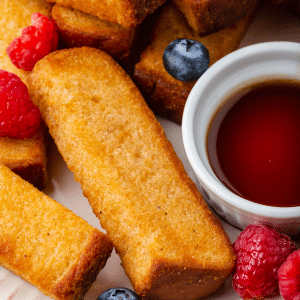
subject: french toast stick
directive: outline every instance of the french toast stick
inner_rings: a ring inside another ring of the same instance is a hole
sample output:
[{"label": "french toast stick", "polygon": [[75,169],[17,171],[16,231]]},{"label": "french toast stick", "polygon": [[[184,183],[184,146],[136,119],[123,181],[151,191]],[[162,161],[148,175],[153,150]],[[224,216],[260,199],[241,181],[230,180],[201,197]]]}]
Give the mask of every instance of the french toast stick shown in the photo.
[{"label": "french toast stick", "polygon": [[141,23],[144,19],[147,16],[154,12],[157,8],[163,4],[167,0],[113,0],[115,1],[109,0],[46,0],[49,2],[60,4],[64,6],[71,7],[78,10],[94,16],[96,16],[102,20],[106,20],[106,21],[119,24],[126,28],[134,27]]},{"label": "french toast stick", "polygon": [[188,96],[195,82],[183,82],[172,77],[165,69],[163,62],[163,52],[170,42],[179,38],[185,38],[198,41],[203,44],[208,50],[210,58],[210,66],[223,57],[237,49],[253,17],[252,12],[241,20],[222,30],[204,37],[199,37],[198,34],[191,30],[183,14],[171,3],[167,3],[162,7],[161,11],[154,24],[148,44],[140,56],[139,61],[135,64],[133,78],[135,82],[145,98],[148,104],[155,114],[162,116],[180,124],[182,120],[183,111]]},{"label": "french toast stick", "polygon": [[135,290],[143,299],[154,300],[195,300],[208,295],[215,291],[231,273],[235,258],[230,241],[220,222],[212,214],[195,185],[185,171],[171,144],[166,137],[161,126],[127,73],[107,53],[93,48],[83,47],[57,51],[50,54],[38,62],[30,75],[29,82],[32,99],[38,105],[61,154],[75,178],[81,185],[83,192],[107,233],[122,261],[122,265]]},{"label": "french toast stick", "polygon": [[[24,179],[28,181],[41,190],[46,186],[47,180],[47,148],[50,138],[47,128],[42,124],[34,137],[24,140],[11,139],[4,137],[0,137],[0,163],[4,164]],[[25,27],[30,25],[31,21],[31,13],[38,12],[50,17],[52,5],[44,0],[11,0],[9,1],[4,1],[0,6],[0,68],[13,73],[20,77],[23,82],[27,85],[27,77],[29,72],[19,69],[12,64],[6,52],[6,48],[13,39],[21,34],[21,30]]]},{"label": "french toast stick", "polygon": [[44,194],[0,163],[0,264],[6,268],[38,288],[42,293],[56,300],[69,300],[82,299],[100,271],[104,266],[112,250],[112,245],[106,235],[90,225],[85,221],[60,204]]},{"label": "french toast stick", "polygon": [[57,4],[55,4],[51,14],[57,25],[61,39],[67,48],[75,47],[88,46],[98,48],[107,52],[111,55],[118,61],[122,63],[127,63],[128,59],[129,59],[136,33],[137,32],[136,27],[125,28],[118,24],[101,20],[97,17],[90,15],[74,9]]},{"label": "french toast stick", "polygon": [[232,24],[238,21],[244,17],[251,11],[254,9],[258,1],[259,0],[172,0],[180,11],[184,14],[189,24],[194,31],[200,36],[204,36],[218,31],[226,28]]}]

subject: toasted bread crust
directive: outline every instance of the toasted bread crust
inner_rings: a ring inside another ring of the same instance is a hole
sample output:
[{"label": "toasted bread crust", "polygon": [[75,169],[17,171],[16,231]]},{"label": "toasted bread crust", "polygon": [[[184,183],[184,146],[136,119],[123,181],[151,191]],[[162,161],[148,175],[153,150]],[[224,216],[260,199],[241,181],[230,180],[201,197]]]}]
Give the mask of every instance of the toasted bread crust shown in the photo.
[{"label": "toasted bread crust", "polygon": [[97,0],[46,0],[49,2],[57,3],[65,6],[70,7],[97,17],[108,22],[117,23],[121,25],[126,28],[130,28],[139,24],[143,21],[145,17],[154,12],[157,8],[163,4],[167,0],[115,0],[117,1],[105,0],[101,1]]},{"label": "toasted bread crust", "polygon": [[50,141],[50,136],[48,131],[43,122],[38,130],[38,131],[33,137],[26,140],[18,140],[7,138],[0,138],[0,162],[9,168],[15,173],[17,174],[40,190],[44,189],[46,187],[48,176],[47,168],[48,156],[48,148]]},{"label": "toasted bread crust", "polygon": [[204,36],[218,31],[226,28],[227,27],[243,18],[247,14],[254,9],[257,3],[257,0],[209,0],[172,0],[176,5],[182,12],[185,16],[189,24],[195,32],[197,32],[200,36]]},{"label": "toasted bread crust", "polygon": [[0,177],[1,181],[0,196],[0,264],[35,286],[46,295],[58,300],[66,300],[81,299],[95,279],[99,271],[104,265],[112,250],[112,244],[104,234],[70,211],[38,190],[15,174],[5,166],[0,165]]},{"label": "toasted bread crust", "polygon": [[89,289],[99,273],[99,271],[103,269],[106,263],[106,262],[112,251],[112,244],[108,240],[106,236],[102,234],[99,234],[99,231],[95,229],[91,234],[90,239],[85,248],[80,255],[77,262],[72,266],[68,272],[53,288],[51,292],[54,295],[59,299],[82,299]]},{"label": "toasted bread crust", "polygon": [[[102,226],[106,231],[122,261],[122,265],[134,288],[144,299],[165,299],[165,286],[182,287],[179,294],[174,296],[173,300],[186,298],[194,300],[215,290],[232,271],[235,257],[230,241],[221,224],[209,210],[197,188],[185,171],[171,144],[166,138],[162,128],[142,97],[139,91],[125,71],[106,53],[96,49],[84,47],[58,51],[49,55],[37,63],[30,77],[30,83],[33,101],[38,105],[62,156],[82,188]],[[204,278],[202,282],[194,278]],[[187,282],[192,277],[192,283]]]},{"label": "toasted bread crust", "polygon": [[199,37],[195,32],[191,30],[181,12],[172,4],[167,3],[162,9],[153,27],[149,44],[140,56],[139,62],[135,65],[133,78],[149,105],[156,114],[169,118],[175,122],[181,123],[184,106],[188,95],[195,83],[196,82],[186,82],[180,81],[174,78],[165,70],[162,57],[165,49],[171,41],[183,37],[189,39],[196,40],[204,44],[209,51],[210,61],[210,66],[226,55],[237,49],[239,44],[245,33],[253,17],[253,13],[251,13],[241,20],[233,24],[227,28],[210,35],[203,37]]},{"label": "toasted bread crust", "polygon": [[[173,299],[184,300],[188,299],[195,300],[205,297],[211,294],[221,286],[228,275],[227,270],[220,270],[219,274],[214,270],[210,270],[208,269],[200,273],[198,268],[196,266],[184,267],[175,264],[171,262],[169,265],[166,261],[157,261],[152,270],[151,283],[152,289],[146,293],[147,288],[143,291],[140,292],[141,295],[146,294],[146,299],[153,300],[159,299],[164,300],[171,300]],[[201,285],[202,289],[199,289],[199,285]]]},{"label": "toasted bread crust", "polygon": [[68,48],[75,47],[88,46],[98,48],[107,52],[120,62],[126,63],[129,58],[136,33],[136,27],[125,28],[120,25],[101,20],[97,17],[66,7],[56,4],[52,9],[52,16],[58,26],[59,32],[64,44]]}]

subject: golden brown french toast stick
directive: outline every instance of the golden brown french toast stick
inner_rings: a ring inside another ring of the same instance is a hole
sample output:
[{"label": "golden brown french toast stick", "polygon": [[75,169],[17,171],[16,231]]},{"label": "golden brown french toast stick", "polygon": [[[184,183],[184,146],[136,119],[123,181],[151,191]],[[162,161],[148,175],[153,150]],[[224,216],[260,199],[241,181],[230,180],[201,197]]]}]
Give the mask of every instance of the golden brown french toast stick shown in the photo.
[{"label": "golden brown french toast stick", "polygon": [[143,299],[160,300],[195,300],[214,292],[231,273],[235,258],[230,241],[221,224],[210,211],[174,151],[171,144],[166,138],[162,128],[129,76],[107,53],[92,48],[84,47],[54,52],[38,62],[30,76],[30,87],[33,101],[38,105],[62,156],[80,184],[102,226],[106,231],[122,261],[122,265],[134,288]]},{"label": "golden brown french toast stick", "polygon": [[127,28],[134,26],[141,23],[145,17],[154,12],[157,8],[163,4],[167,0],[99,0],[46,0],[49,2],[60,4],[64,6],[71,7],[80,11],[87,13],[91,15],[96,16],[102,20],[105,20],[113,23],[117,23]]},{"label": "golden brown french toast stick", "polygon": [[34,285],[44,294],[56,300],[69,300],[82,299],[100,271],[104,266],[112,250],[112,245],[106,235],[90,225],[85,221],[60,204],[44,194],[0,163],[0,264],[25,280]]}]

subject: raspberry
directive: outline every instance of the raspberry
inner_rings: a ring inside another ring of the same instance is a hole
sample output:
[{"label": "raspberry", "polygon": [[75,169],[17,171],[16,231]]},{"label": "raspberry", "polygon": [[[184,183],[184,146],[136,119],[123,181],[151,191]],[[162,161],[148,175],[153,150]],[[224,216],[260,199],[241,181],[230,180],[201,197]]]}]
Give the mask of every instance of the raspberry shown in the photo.
[{"label": "raspberry", "polygon": [[21,80],[19,77],[12,73],[0,69],[0,136],[13,138],[24,139],[31,137],[36,133],[41,121],[40,110],[31,102],[27,87]]},{"label": "raspberry", "polygon": [[272,296],[279,294],[279,288],[277,271],[282,264],[291,253],[296,250],[296,246],[289,237],[280,233],[273,229],[260,225],[248,225],[245,229],[238,237],[234,244],[234,250],[237,256],[235,271],[233,277],[233,287],[242,299],[262,298]]},{"label": "raspberry", "polygon": [[14,39],[9,45],[6,50],[6,51],[12,62],[17,68],[26,70],[27,71],[31,71],[33,68],[36,62],[52,51],[56,50],[58,46],[58,36],[57,29],[56,25],[54,21],[49,19],[45,16],[39,13],[33,13],[31,16],[31,26],[23,28],[21,36]]},{"label": "raspberry", "polygon": [[300,250],[298,250],[289,255],[287,259],[278,270],[279,289],[281,295],[284,300],[300,300]]}]

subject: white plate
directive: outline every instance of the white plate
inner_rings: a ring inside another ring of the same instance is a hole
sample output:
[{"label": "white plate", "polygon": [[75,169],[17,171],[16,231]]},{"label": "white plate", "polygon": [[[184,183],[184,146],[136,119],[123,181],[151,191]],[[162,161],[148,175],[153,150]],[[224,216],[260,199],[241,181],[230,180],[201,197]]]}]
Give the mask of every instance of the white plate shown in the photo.
[{"label": "white plate", "polygon": [[[95,227],[103,231],[87,200],[83,195],[79,184],[74,179],[73,175],[68,169],[62,158],[53,144],[49,165],[49,175],[50,181],[44,192],[51,197],[70,209],[75,213],[83,218]],[[300,42],[300,18],[297,18],[285,9],[279,9],[263,9],[254,21],[247,34],[241,43],[240,47],[259,42],[270,41],[287,41]],[[119,257],[113,252],[105,267],[100,273],[96,281],[84,298],[86,300],[96,300],[99,295],[108,288],[115,287],[126,287],[132,289],[131,285],[121,266]],[[50,300],[50,298],[45,296],[34,287],[0,266],[0,300]],[[187,172],[194,181],[196,180],[194,174],[186,156],[182,142],[181,127],[169,121],[159,118],[168,138],[172,143],[176,152],[183,163]],[[241,298],[233,291],[231,283],[230,277],[220,289],[206,300],[237,300]],[[232,242],[234,242],[240,232],[240,230],[233,227],[224,221],[221,220]],[[280,296],[272,299],[280,300]]]}]

